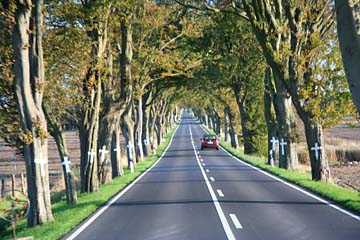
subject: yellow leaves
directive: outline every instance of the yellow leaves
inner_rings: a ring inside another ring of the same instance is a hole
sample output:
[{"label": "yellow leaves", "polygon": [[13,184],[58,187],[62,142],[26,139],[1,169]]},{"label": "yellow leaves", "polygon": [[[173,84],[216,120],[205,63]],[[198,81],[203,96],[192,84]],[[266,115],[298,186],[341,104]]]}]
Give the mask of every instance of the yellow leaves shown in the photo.
[{"label": "yellow leaves", "polygon": [[21,128],[20,132],[20,135],[23,142],[27,145],[29,145],[33,143],[33,137],[32,133],[28,130],[24,131]]},{"label": "yellow leaves", "polygon": [[91,75],[87,82],[88,87],[91,87],[96,86],[97,80],[96,81],[95,75]]},{"label": "yellow leaves", "polygon": [[36,137],[41,139],[42,141],[48,138],[49,136],[49,135],[46,129],[43,128],[42,123],[39,119],[32,119],[33,121],[33,125],[35,129]]},{"label": "yellow leaves", "polygon": [[24,50],[30,48],[32,46],[28,43],[25,43],[23,47]]}]

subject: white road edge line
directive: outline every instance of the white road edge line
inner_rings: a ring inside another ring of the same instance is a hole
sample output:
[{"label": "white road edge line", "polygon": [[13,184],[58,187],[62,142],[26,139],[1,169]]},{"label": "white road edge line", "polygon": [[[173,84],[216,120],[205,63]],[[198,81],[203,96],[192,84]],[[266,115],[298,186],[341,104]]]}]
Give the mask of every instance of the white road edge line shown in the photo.
[{"label": "white road edge line", "polygon": [[[234,240],[236,239],[227,220],[225,215],[218,200],[214,191],[205,173],[203,168],[200,163],[198,156],[196,154],[196,150],[194,144],[193,147],[196,159],[199,166],[202,174],[205,180],[205,182],[207,186],[217,212],[221,222],[226,235],[228,240]],[[193,139],[192,133],[190,125],[189,124],[189,128],[191,139]],[[208,169],[205,170],[208,172]]]},{"label": "white road edge line", "polygon": [[[360,216],[352,213],[348,211],[337,205],[333,204],[328,201],[309,192],[295,185],[285,181],[284,180],[258,168],[239,159],[234,156],[225,149],[222,146],[221,149],[225,151],[228,155],[237,161],[242,163],[276,180],[277,180],[282,183],[311,197],[325,204],[330,207],[335,209],[349,216],[358,221],[360,221]],[[208,131],[201,126],[201,127],[205,132],[209,132]]]},{"label": "white road edge line", "polygon": [[219,196],[220,197],[224,197],[224,196],[223,192],[219,189],[216,190]]},{"label": "white road edge line", "polygon": [[213,182],[216,180],[212,177],[210,177],[210,180]]},{"label": "white road edge line", "polygon": [[241,224],[235,214],[229,214],[229,215],[232,220],[234,224],[236,229],[241,229],[243,228]]},{"label": "white road edge line", "polygon": [[139,176],[130,184],[124,189],[120,192],[108,202],[107,201],[106,205],[97,210],[95,214],[93,215],[87,220],[73,233],[68,237],[67,236],[66,240],[72,240],[75,238],[83,231],[93,222],[104,212],[115,202],[122,196],[132,187],[146,174],[153,168],[154,168],[163,157],[164,155],[167,151],[169,147],[170,147],[174,137],[180,125],[178,125],[172,137],[171,138],[169,143],[167,147],[158,160],[149,168],[143,173]]}]

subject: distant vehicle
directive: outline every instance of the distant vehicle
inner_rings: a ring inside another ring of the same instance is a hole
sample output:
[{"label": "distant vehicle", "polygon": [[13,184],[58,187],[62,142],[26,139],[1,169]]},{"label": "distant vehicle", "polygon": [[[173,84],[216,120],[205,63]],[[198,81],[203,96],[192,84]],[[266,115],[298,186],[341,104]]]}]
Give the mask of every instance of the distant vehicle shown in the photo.
[{"label": "distant vehicle", "polygon": [[206,136],[205,134],[201,140],[201,150],[203,150],[205,148],[216,148],[214,149],[219,150],[219,141],[216,135],[214,135],[206,134]]}]

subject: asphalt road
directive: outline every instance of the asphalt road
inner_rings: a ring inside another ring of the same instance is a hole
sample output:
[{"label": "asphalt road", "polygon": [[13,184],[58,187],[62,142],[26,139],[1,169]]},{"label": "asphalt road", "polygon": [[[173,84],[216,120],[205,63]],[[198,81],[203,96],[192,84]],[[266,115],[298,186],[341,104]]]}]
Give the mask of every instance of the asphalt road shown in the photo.
[{"label": "asphalt road", "polygon": [[288,240],[295,239],[329,239],[360,240],[360,217],[344,212],[316,197],[233,158],[229,154],[222,150],[217,151],[212,149],[199,150],[199,140],[205,131],[191,119],[189,115],[185,114],[182,122],[176,132],[168,149],[160,161],[136,182],[118,197],[115,201],[99,211],[88,221],[68,235],[65,239],[82,239],[86,240],[95,239],[157,240],[188,239],[203,240],[240,239],[284,239]]}]

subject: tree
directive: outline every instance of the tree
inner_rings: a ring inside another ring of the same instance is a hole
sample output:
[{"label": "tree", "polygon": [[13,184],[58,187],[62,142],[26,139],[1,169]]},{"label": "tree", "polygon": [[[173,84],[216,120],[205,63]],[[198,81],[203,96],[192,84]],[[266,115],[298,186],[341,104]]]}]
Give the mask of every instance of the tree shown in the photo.
[{"label": "tree", "polygon": [[84,14],[85,25],[88,30],[87,32],[88,36],[91,40],[91,51],[92,59],[88,66],[83,82],[83,105],[81,109],[80,134],[81,158],[81,192],[93,192],[98,190],[100,182],[99,183],[98,168],[99,160],[97,156],[98,146],[99,123],[101,96],[101,86],[104,75],[104,56],[108,40],[108,24],[110,16],[112,12],[112,3],[107,1],[102,1],[91,0],[82,2]]},{"label": "tree", "polygon": [[360,84],[359,80],[360,72],[359,64],[360,60],[360,49],[359,30],[358,32],[360,22],[358,20],[360,10],[359,5],[359,1],[355,0],[335,0],[335,4],[337,25],[337,30],[339,42],[347,79],[355,104],[356,104],[358,113],[360,113]]},{"label": "tree", "polygon": [[45,81],[44,72],[42,43],[43,5],[42,0],[38,0],[33,3],[30,1],[20,1],[16,2],[15,24],[13,35],[13,42],[15,61],[15,83],[18,111],[20,114],[22,129],[22,134],[24,145],[24,156],[26,164],[27,179],[28,185],[28,195],[31,205],[31,209],[28,216],[28,226],[33,227],[39,224],[54,220],[53,219],[51,208],[50,197],[48,169],[47,140],[48,136],[46,120],[42,108],[42,100]]},{"label": "tree", "polygon": [[[312,178],[316,180],[331,181],[330,171],[325,151],[321,151],[319,156],[312,149],[315,144],[320,144],[324,149],[323,126],[315,116],[313,111],[307,107],[308,100],[302,96],[301,90],[313,82],[317,76],[314,72],[314,60],[318,58],[321,53],[318,48],[324,43],[324,40],[327,36],[333,25],[333,21],[332,17],[333,11],[330,1],[316,2],[318,1],[309,1],[305,2],[299,1],[289,2],[283,1],[275,3],[271,3],[267,1],[243,1],[244,9],[256,35],[267,61],[272,70],[275,82],[276,90],[279,90],[278,86],[282,86],[283,92],[286,96],[290,95],[298,114],[304,123],[308,148],[312,169]],[[278,117],[281,109],[280,107],[276,112]],[[312,91],[321,91],[318,87]],[[283,137],[289,141],[288,137]]]},{"label": "tree", "polygon": [[[79,120],[77,111],[81,102],[80,88],[84,70],[86,65],[89,61],[90,55],[87,50],[90,44],[84,31],[78,26],[72,23],[69,11],[73,3],[65,2],[61,4],[49,1],[46,6],[45,16],[47,20],[44,37],[44,55],[47,65],[46,72],[47,80],[44,95],[43,107],[48,124],[50,134],[54,137],[62,163],[65,182],[66,195],[68,204],[73,204],[77,203],[77,196],[74,177],[72,171],[69,172],[65,164],[65,159],[70,160],[66,142],[66,138],[64,128],[70,125],[74,126]],[[72,48],[67,47],[72,45]]]},{"label": "tree", "polygon": [[13,146],[20,152],[22,152],[22,142],[19,134],[21,127],[19,116],[17,110],[15,93],[13,88],[14,80],[14,74],[13,70],[14,64],[14,60],[12,44],[12,34],[14,14],[14,6],[11,6],[9,2],[5,1],[0,1],[0,50],[1,54],[0,59],[0,136],[8,145]]},{"label": "tree", "polygon": [[[198,42],[199,48],[203,55],[203,70],[200,71],[199,77],[201,85],[205,86],[209,92],[217,92],[210,89],[227,88],[233,92],[233,100],[237,105],[240,116],[242,142],[244,146],[244,152],[248,154],[258,153],[265,154],[263,141],[265,141],[265,125],[262,113],[262,95],[257,94],[263,90],[262,77],[263,59],[256,40],[251,31],[251,28],[248,23],[230,13],[215,13],[210,15],[215,22],[204,28],[204,37]],[[224,120],[233,118],[233,111],[226,111],[227,113]],[[232,143],[235,147],[234,133],[231,133]],[[221,92],[215,97],[220,98],[224,98]],[[225,140],[227,140],[227,130],[225,127]],[[226,105],[231,105],[228,100]],[[224,105],[226,110],[230,109]],[[204,84],[205,80],[208,83]]]}]

